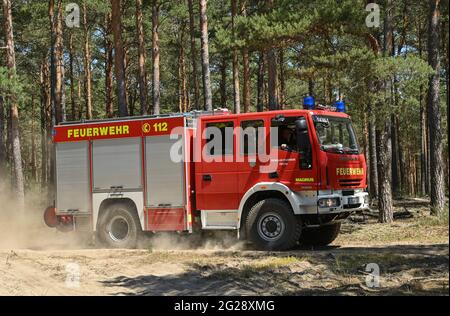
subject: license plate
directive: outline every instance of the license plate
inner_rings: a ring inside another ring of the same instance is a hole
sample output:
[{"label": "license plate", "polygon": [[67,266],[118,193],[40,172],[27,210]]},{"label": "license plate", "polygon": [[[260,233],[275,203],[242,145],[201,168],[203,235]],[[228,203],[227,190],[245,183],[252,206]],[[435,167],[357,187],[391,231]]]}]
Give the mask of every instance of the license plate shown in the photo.
[{"label": "license plate", "polygon": [[352,198],[348,198],[348,204],[359,204],[359,197],[350,197]]}]

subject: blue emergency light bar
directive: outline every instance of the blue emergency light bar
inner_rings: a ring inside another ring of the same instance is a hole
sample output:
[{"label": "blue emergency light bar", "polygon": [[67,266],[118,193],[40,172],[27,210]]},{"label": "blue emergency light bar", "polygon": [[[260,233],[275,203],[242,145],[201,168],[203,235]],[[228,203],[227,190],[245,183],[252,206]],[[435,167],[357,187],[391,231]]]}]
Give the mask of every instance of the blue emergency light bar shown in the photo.
[{"label": "blue emergency light bar", "polygon": [[336,111],[339,112],[345,112],[345,102],[343,101],[335,101],[334,106],[336,107]]},{"label": "blue emergency light bar", "polygon": [[311,110],[313,110],[315,106],[315,101],[314,97],[310,96],[307,96],[303,98],[303,105],[304,109]]},{"label": "blue emergency light bar", "polygon": [[314,97],[310,96],[305,96],[303,99],[303,108],[307,110],[315,110],[313,109],[320,110],[324,110],[340,112],[345,112],[346,108],[345,103],[344,101],[335,101],[333,105],[334,106],[327,106],[319,104],[317,104],[316,106]]}]

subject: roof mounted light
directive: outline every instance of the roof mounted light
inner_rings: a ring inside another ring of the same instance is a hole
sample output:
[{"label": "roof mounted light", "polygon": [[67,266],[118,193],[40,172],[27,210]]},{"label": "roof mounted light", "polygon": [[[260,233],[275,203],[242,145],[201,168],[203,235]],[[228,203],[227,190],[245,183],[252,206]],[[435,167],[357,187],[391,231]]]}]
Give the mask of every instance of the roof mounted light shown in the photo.
[{"label": "roof mounted light", "polygon": [[304,109],[311,110],[313,110],[315,106],[315,101],[314,97],[310,96],[305,96],[303,99],[303,105]]},{"label": "roof mounted light", "polygon": [[336,107],[336,111],[339,112],[345,112],[345,102],[343,101],[335,101],[334,106]]}]

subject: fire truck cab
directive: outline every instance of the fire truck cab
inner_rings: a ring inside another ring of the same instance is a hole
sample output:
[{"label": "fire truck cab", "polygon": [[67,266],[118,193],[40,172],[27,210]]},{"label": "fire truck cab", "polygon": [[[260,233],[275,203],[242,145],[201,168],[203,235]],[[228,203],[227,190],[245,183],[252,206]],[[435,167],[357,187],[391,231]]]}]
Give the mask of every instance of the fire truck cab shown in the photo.
[{"label": "fire truck cab", "polygon": [[44,216],[47,224],[60,230],[76,230],[87,233],[95,233],[96,239],[105,246],[124,248],[135,247],[141,234],[145,232],[173,231],[188,234],[206,230],[235,230],[237,238],[249,240],[259,249],[274,250],[287,250],[298,244],[327,245],[338,236],[341,221],[354,212],[368,207],[368,195],[366,191],[366,164],[348,115],[330,108],[318,108],[238,114],[231,114],[225,110],[168,115],[69,123],[56,125],[53,138],[56,150],[56,203],[47,209]]}]

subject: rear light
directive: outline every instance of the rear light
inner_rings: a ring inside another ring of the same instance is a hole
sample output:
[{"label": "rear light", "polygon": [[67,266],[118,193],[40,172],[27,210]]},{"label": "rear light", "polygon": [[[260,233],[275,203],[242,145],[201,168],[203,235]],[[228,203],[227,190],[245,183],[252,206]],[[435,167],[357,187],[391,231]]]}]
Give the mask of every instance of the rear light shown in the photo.
[{"label": "rear light", "polygon": [[329,207],[336,207],[340,205],[340,201],[339,198],[322,198],[324,199],[319,199],[318,204],[318,206],[322,208]]},{"label": "rear light", "polygon": [[58,216],[58,218],[60,223],[65,225],[72,224],[73,222],[73,216],[71,215],[60,215],[62,216]]}]

